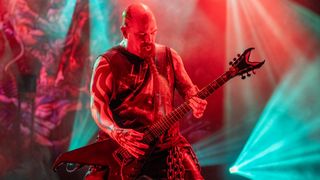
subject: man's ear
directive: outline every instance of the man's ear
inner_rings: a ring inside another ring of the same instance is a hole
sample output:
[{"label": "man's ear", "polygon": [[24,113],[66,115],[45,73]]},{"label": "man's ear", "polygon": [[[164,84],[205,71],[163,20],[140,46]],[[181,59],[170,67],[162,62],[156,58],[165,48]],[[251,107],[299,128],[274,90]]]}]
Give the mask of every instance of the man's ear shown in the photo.
[{"label": "man's ear", "polygon": [[121,28],[120,28],[123,36],[126,40],[128,38],[127,27],[125,26],[121,26]]}]

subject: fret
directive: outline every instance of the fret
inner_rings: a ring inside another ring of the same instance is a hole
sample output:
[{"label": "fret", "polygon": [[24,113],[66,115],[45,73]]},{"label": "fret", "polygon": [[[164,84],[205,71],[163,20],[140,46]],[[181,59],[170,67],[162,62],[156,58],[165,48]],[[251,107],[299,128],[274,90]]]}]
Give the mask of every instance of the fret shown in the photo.
[{"label": "fret", "polygon": [[219,86],[219,87],[223,85],[225,82],[222,78],[217,79],[216,81]]},{"label": "fret", "polygon": [[175,116],[179,119],[183,117],[184,115],[183,110],[182,112],[182,107],[184,106],[180,106],[177,110],[175,114],[178,116]]},{"label": "fret", "polygon": [[145,131],[145,135],[142,141],[142,142],[146,144],[150,144],[153,140],[153,138],[154,140],[153,135],[151,131],[147,131],[146,133]]},{"label": "fret", "polygon": [[165,128],[169,128],[170,127],[170,123],[168,122],[166,118],[164,118],[163,121],[164,123],[163,124]]},{"label": "fret", "polygon": [[177,113],[175,112],[177,112],[179,108],[176,109],[176,110],[169,114],[169,119],[170,117],[173,121],[174,119],[173,123],[177,118],[179,117],[177,117]]},{"label": "fret", "polygon": [[156,127],[157,130],[157,134],[161,134],[163,130],[162,127],[164,127],[160,125],[162,124],[158,123]]},{"label": "fret", "polygon": [[175,120],[171,114],[171,112],[167,117],[167,121],[172,125],[175,123]]},{"label": "fret", "polygon": [[152,131],[155,136],[158,136],[159,132],[158,123],[156,123],[152,129],[151,131]]},{"label": "fret", "polygon": [[188,113],[191,109],[192,108],[188,105],[189,104],[185,102],[182,106],[183,110],[184,113]]}]

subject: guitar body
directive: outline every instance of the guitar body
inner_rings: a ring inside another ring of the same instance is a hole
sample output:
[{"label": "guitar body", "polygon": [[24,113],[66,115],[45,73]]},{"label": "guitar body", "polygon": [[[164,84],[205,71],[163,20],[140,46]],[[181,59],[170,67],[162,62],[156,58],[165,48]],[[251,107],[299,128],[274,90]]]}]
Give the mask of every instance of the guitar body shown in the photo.
[{"label": "guitar body", "polygon": [[107,139],[78,149],[61,154],[56,160],[53,165],[53,169],[56,170],[58,166],[59,166],[65,163],[73,163],[83,165],[92,165],[105,166],[109,168],[108,179],[119,180],[136,179],[141,171],[143,165],[144,159],[137,159],[130,155],[120,146],[116,142],[111,139]]}]

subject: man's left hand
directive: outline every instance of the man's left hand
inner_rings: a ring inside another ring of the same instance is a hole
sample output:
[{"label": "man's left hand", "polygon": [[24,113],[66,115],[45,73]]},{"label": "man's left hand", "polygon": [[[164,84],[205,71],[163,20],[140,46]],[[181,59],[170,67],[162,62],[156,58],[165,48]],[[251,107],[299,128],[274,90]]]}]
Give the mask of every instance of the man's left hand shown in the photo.
[{"label": "man's left hand", "polygon": [[193,116],[197,118],[201,118],[202,117],[205,110],[206,109],[207,101],[199,98],[195,96],[190,99],[189,100],[189,105],[192,109],[193,113]]}]

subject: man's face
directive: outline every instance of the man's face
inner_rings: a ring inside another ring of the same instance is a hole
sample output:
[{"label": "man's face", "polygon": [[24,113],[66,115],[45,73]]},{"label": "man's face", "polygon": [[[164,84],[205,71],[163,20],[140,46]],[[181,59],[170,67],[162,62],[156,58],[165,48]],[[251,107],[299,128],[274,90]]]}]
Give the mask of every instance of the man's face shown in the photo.
[{"label": "man's face", "polygon": [[157,29],[156,23],[154,19],[150,17],[146,17],[139,20],[132,20],[130,24],[128,26],[124,28],[124,33],[125,37],[127,40],[127,47],[128,51],[132,53],[141,57],[142,57],[141,51],[141,47],[150,44],[155,44],[155,41]]}]

